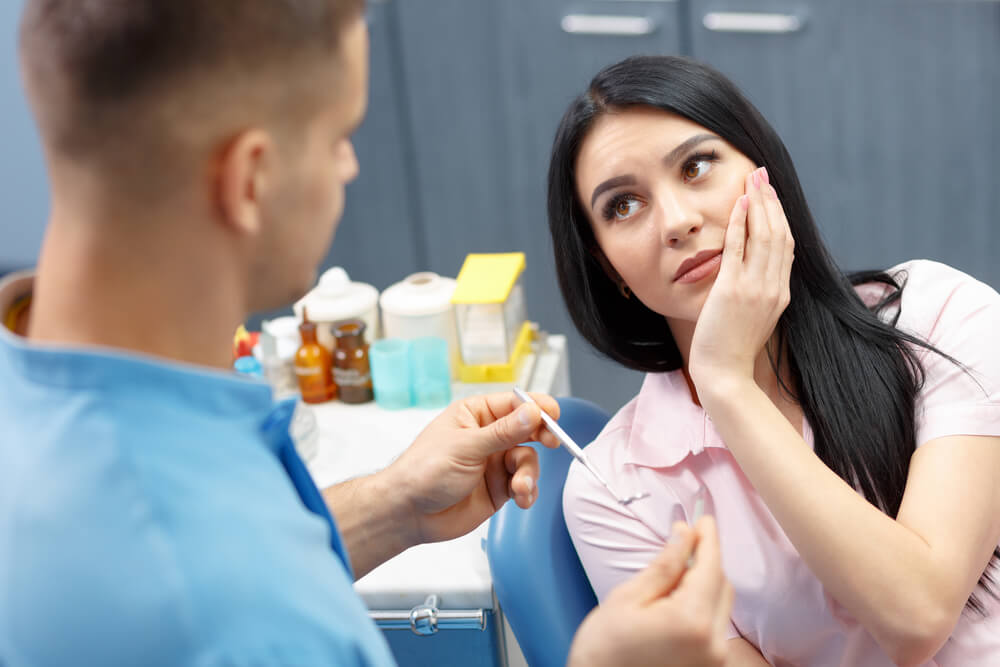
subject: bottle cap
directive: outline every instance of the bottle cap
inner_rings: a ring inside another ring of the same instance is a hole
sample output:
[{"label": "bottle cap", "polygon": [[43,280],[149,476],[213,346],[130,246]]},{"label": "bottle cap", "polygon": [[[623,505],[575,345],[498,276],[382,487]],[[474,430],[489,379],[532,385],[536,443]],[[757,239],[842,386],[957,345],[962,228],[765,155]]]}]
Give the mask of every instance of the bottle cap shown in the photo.
[{"label": "bottle cap", "polygon": [[239,373],[246,375],[257,377],[262,375],[262,369],[260,364],[256,358],[252,356],[244,356],[237,359],[234,363],[234,369]]},{"label": "bottle cap", "polygon": [[302,315],[302,321],[299,327],[299,331],[303,334],[315,334],[317,327],[315,323],[309,320],[307,309],[303,308]]},{"label": "bottle cap", "polygon": [[363,336],[365,332],[366,326],[365,322],[357,318],[335,322],[332,326],[333,334],[337,339],[359,337]]}]

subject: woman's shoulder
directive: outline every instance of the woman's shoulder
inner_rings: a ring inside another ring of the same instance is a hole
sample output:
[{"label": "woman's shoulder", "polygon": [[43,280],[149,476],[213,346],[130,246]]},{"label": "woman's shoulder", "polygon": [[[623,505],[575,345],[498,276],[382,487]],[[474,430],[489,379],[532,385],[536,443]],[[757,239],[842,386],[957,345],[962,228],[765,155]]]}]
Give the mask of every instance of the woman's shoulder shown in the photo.
[{"label": "woman's shoulder", "polygon": [[922,259],[915,259],[897,265],[888,269],[887,273],[891,275],[922,292],[932,290],[939,292],[947,292],[959,287],[963,287],[990,292],[997,295],[993,288],[959,269],[937,261]]},{"label": "woman's shoulder", "polygon": [[[904,288],[898,306],[899,317],[897,327],[924,337],[942,325],[958,324],[971,314],[981,309],[1000,306],[1000,295],[989,285],[952,266],[932,260],[918,259],[901,263],[886,270],[887,274]],[[891,287],[881,283],[865,283],[855,287],[860,297],[871,307],[889,294]]]}]

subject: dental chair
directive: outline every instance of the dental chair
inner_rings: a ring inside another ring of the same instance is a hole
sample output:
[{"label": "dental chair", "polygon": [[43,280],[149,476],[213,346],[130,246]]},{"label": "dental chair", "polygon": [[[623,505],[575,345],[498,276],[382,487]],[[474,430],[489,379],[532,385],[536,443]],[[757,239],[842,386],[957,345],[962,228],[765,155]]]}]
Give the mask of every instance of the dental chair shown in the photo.
[{"label": "dental chair", "polygon": [[[490,520],[486,548],[495,592],[504,615],[530,667],[564,667],[574,634],[585,616],[598,603],[574,549],[564,521],[562,509],[562,491],[572,456],[562,447],[552,450],[534,442],[540,462],[539,496],[531,509],[523,511],[510,501]],[[560,426],[583,448],[594,439],[609,420],[609,415],[592,403],[576,398],[560,398]]]}]

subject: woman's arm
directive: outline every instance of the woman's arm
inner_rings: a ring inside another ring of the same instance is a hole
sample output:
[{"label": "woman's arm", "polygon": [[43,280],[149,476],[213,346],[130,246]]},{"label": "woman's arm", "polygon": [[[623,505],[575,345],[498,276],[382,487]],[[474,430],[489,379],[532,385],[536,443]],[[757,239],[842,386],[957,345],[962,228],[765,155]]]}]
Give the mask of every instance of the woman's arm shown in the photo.
[{"label": "woman's arm", "polygon": [[1000,538],[1000,438],[967,436],[944,437],[921,446],[912,458],[905,494],[896,521],[878,510],[835,474],[819,458],[763,392],[753,381],[707,384],[713,388],[698,394],[721,436],[797,550],[826,588],[871,634],[898,664],[915,664],[930,658],[945,643]]},{"label": "woman's arm", "polygon": [[[997,396],[950,396],[948,378],[962,372],[952,366],[930,374],[922,394],[947,397],[941,404],[921,406],[923,418],[945,426],[911,457],[908,479],[900,510],[895,521],[868,502],[823,463],[755,381],[755,366],[790,298],[789,281],[795,246],[775,191],[753,173],[747,182],[747,194],[735,207],[729,224],[720,272],[702,308],[690,341],[687,367],[702,404],[726,444],[807,565],[836,600],[861,623],[897,664],[916,664],[929,658],[945,643],[1000,538],[1000,437],[943,436],[981,422],[996,422]],[[1000,376],[1000,357],[984,342],[1000,328],[1000,307],[995,296],[971,289],[971,297],[947,326],[937,317],[937,348],[962,359],[992,383]]]}]

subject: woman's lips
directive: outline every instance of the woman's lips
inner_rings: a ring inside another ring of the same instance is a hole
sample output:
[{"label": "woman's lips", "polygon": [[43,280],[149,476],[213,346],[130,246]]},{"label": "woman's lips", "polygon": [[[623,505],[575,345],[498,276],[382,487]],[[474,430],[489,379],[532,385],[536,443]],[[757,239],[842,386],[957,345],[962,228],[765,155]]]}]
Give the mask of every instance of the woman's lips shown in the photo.
[{"label": "woman's lips", "polygon": [[722,250],[706,250],[698,253],[694,256],[681,263],[673,282],[684,283],[691,283],[699,281],[715,272],[721,264]]}]

